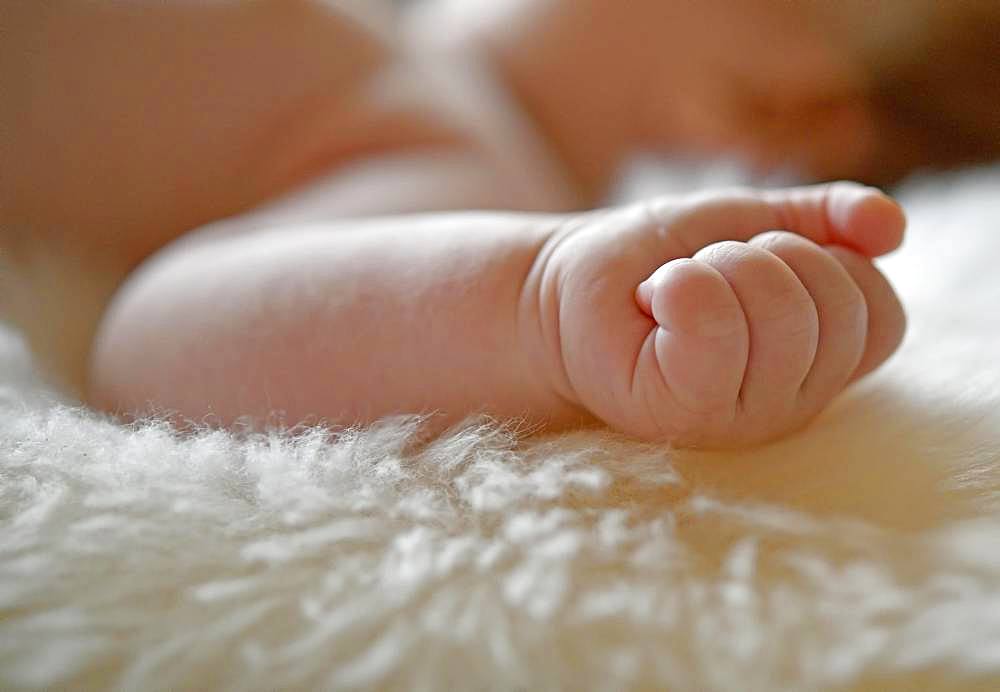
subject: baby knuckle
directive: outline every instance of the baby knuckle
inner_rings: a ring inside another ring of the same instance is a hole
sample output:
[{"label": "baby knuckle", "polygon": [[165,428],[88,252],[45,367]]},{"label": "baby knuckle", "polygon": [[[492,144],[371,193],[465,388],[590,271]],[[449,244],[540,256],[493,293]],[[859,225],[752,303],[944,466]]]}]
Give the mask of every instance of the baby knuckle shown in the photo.
[{"label": "baby knuckle", "polygon": [[714,266],[722,266],[745,261],[753,255],[753,249],[745,243],[737,241],[721,241],[705,247],[695,255],[695,259],[702,261]]},{"label": "baby knuckle", "polygon": [[786,248],[795,248],[803,246],[806,241],[802,237],[788,231],[772,230],[759,234],[750,240],[750,244],[756,247],[772,252],[779,251]]},{"label": "baby knuckle", "polygon": [[732,336],[745,331],[746,327],[746,318],[744,309],[738,303],[724,306],[718,306],[701,310],[695,320],[694,331],[701,336],[718,339]]},{"label": "baby knuckle", "polygon": [[758,322],[766,324],[784,336],[794,336],[814,332],[818,327],[818,307],[809,294],[797,288],[788,287],[771,291],[761,307]]},{"label": "baby knuckle", "polygon": [[850,286],[837,294],[818,303],[817,307],[823,316],[831,318],[842,324],[855,324],[859,327],[863,327],[867,323],[868,315],[867,305],[864,296],[856,286]]}]

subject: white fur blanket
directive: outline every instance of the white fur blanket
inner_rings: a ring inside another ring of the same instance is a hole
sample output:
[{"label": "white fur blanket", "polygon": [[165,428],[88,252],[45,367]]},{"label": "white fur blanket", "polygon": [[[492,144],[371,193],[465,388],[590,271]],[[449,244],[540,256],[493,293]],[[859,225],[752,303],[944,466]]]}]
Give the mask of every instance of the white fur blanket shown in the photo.
[{"label": "white fur blanket", "polygon": [[1000,206],[1000,168],[912,184],[903,193],[913,226],[904,249],[885,264],[908,305],[912,325],[903,349],[882,371],[845,395],[809,431],[765,449],[733,454],[675,453],[595,432],[522,442],[489,423],[472,423],[437,440],[422,440],[413,421],[396,421],[335,437],[321,431],[239,437],[218,431],[180,437],[160,424],[126,427],[60,404],[37,383],[15,337],[3,337],[0,358],[0,688],[84,689],[607,689],[668,687],[675,690],[994,689],[1000,685]]}]

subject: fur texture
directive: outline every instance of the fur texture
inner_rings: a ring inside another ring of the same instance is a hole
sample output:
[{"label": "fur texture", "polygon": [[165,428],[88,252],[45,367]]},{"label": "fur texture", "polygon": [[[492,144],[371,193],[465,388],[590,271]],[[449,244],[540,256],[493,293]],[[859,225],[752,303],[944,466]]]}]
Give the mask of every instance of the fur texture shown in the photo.
[{"label": "fur texture", "polygon": [[646,446],[598,430],[525,441],[501,425],[475,420],[436,439],[425,439],[416,420],[390,420],[365,431],[234,434],[208,430],[183,436],[154,421],[129,428],[60,402],[33,379],[24,351],[13,335],[3,339],[0,402],[0,688],[156,689],[607,689],[668,687],[676,690],[995,689],[1000,681],[1000,283],[997,278],[1000,168],[913,184],[903,193],[913,222],[907,246],[886,264],[910,310],[911,330],[901,353],[875,376],[850,391],[809,430],[767,448],[732,454],[682,453]]}]

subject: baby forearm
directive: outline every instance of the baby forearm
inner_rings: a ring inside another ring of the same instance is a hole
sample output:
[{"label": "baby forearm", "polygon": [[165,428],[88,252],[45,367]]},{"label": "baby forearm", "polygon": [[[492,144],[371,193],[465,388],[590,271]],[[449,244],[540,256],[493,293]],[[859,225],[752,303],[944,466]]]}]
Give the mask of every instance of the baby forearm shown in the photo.
[{"label": "baby forearm", "polygon": [[243,415],[260,419],[279,411],[290,424],[309,417],[346,425],[400,412],[443,412],[448,422],[481,410],[502,417],[525,417],[535,423],[578,420],[579,412],[553,392],[538,329],[535,301],[524,295],[524,281],[554,223],[544,217],[464,214],[372,220],[345,226],[287,227],[229,238],[186,241],[134,277],[122,290],[99,331],[91,375],[91,400],[104,409],[141,412],[150,404],[196,420],[211,412],[226,424]]},{"label": "baby forearm", "polygon": [[[333,0],[262,0],[253,3],[174,0],[152,4],[141,0],[23,0],[0,9],[0,239],[0,315],[17,323],[30,340],[41,370],[75,395],[82,392],[92,338],[109,299],[129,273],[152,253],[191,229],[255,207],[252,224],[284,225],[341,218],[463,208],[559,209],[571,205],[531,165],[511,156],[508,142],[452,103],[461,97],[442,90],[423,66],[402,61],[390,32],[372,31],[371,5]],[[257,206],[314,178],[312,185],[265,207]],[[247,217],[222,224],[246,229]]]}]

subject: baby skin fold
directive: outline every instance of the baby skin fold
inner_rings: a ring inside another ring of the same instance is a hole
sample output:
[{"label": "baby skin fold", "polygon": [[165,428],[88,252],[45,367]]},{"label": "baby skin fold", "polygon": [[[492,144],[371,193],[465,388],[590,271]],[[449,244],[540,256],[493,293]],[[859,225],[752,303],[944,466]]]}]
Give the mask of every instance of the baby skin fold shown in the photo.
[{"label": "baby skin fold", "polygon": [[153,259],[121,288],[98,332],[92,359],[90,395],[100,408],[133,413],[155,406],[194,420],[210,415],[226,424],[246,416],[263,420],[278,410],[288,422],[317,418],[333,424],[367,423],[389,414],[432,411],[443,425],[479,411],[552,430],[599,421],[640,439],[715,448],[760,443],[803,426],[849,383],[881,364],[899,344],[904,330],[903,309],[886,280],[870,260],[898,246],[906,223],[898,205],[876,190],[845,182],[824,186],[778,191],[735,190],[647,201],[626,207],[572,215],[465,213],[396,217],[343,223],[274,225],[238,233],[192,235]]}]

